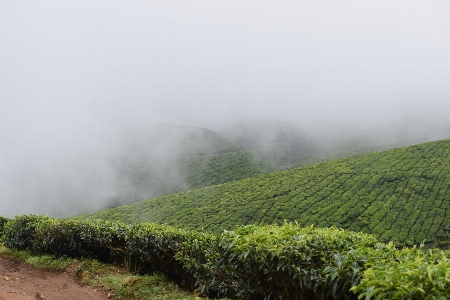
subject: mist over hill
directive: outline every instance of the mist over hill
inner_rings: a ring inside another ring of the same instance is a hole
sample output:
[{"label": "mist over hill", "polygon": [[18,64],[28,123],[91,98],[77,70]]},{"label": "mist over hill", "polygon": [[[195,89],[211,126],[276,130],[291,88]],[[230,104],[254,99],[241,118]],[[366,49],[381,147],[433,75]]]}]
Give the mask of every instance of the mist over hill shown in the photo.
[{"label": "mist over hill", "polygon": [[294,123],[270,119],[260,119],[247,122],[242,122],[233,126],[220,130],[219,132],[244,148],[281,169],[289,168],[294,164],[300,163],[314,156],[316,151],[319,149],[315,141],[308,137],[306,133],[299,126]]},{"label": "mist over hill", "polygon": [[8,199],[2,206],[1,214],[11,218],[15,214],[34,213],[46,214],[55,217],[65,217],[149,199],[205,186],[241,179],[275,170],[271,165],[256,157],[228,139],[213,131],[204,128],[171,124],[144,124],[129,126],[112,132],[103,130],[91,133],[89,140],[84,136],[85,144],[68,144],[42,156],[36,161],[30,156],[10,166],[13,173],[3,177],[2,199]]},{"label": "mist over hill", "polygon": [[359,128],[353,128],[339,132],[333,131],[322,133],[317,132],[314,128],[306,126],[302,127],[297,123],[274,119],[256,119],[251,121],[244,122],[219,130],[220,133],[250,152],[275,166],[279,169],[287,169],[329,160],[412,145],[449,138],[450,134],[450,122],[438,123],[416,122],[405,120],[392,123],[388,125],[380,126],[366,130]]},{"label": "mist over hill", "polygon": [[204,128],[169,124],[157,124],[124,132],[124,138],[125,142],[119,156],[115,158],[112,162],[116,175],[116,197],[107,205],[112,207],[123,204],[149,199],[205,186],[241,179],[274,170],[270,165],[255,157],[239,146],[215,132]]}]

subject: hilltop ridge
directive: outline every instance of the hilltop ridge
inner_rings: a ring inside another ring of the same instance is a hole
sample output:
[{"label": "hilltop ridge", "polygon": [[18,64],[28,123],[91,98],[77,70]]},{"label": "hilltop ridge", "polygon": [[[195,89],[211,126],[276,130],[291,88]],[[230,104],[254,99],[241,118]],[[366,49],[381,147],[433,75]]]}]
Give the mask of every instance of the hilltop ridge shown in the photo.
[{"label": "hilltop ridge", "polygon": [[275,170],[272,166],[259,159],[238,145],[217,133],[205,128],[171,124],[158,124],[135,129],[124,133],[124,147],[121,155],[112,162],[116,175],[117,196],[109,202],[109,208],[121,205],[163,196],[215,184],[242,179],[247,177],[265,173]]}]

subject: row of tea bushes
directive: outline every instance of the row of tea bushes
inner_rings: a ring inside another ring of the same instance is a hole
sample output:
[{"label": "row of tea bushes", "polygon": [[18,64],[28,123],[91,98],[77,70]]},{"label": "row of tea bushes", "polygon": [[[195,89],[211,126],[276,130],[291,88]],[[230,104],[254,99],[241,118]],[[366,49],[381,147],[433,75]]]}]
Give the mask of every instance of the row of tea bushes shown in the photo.
[{"label": "row of tea bushes", "polygon": [[63,220],[34,215],[24,215],[8,221],[3,227],[2,243],[9,248],[31,250],[37,253],[48,253],[53,255],[92,258],[108,262],[122,261],[131,271],[145,273],[157,271],[165,273],[168,277],[190,289],[200,288],[206,295],[247,299],[450,299],[450,262],[444,253],[434,250],[424,251],[415,248],[398,250],[391,244],[380,243],[371,235],[330,228],[301,227],[297,224],[285,223],[280,226],[274,225],[237,227],[232,231],[226,231],[217,235],[205,232],[189,231],[166,226],[147,223],[128,225],[119,222]]},{"label": "row of tea bushes", "polygon": [[148,223],[132,225],[127,225],[123,223],[97,220],[93,221],[85,221],[57,219],[36,215],[21,215],[6,223],[4,229],[2,240],[4,245],[9,248],[21,250],[28,249],[38,254],[51,254],[57,256],[92,258],[105,262],[121,261],[132,273],[150,273],[157,271],[165,273],[172,279],[180,283],[186,278],[183,267],[174,257],[188,237],[192,238],[203,233],[189,232],[164,225],[159,225]]},{"label": "row of tea bushes", "polygon": [[187,241],[185,250],[177,255],[178,259],[183,262],[186,268],[195,274],[196,279],[202,290],[217,292],[221,295],[231,295],[248,299],[253,299],[254,295],[260,295],[272,299],[277,299],[281,296],[288,299],[349,299],[356,298],[354,294],[349,292],[350,288],[359,282],[366,258],[360,257],[354,261],[344,260],[346,254],[359,248],[374,247],[378,245],[377,239],[370,235],[346,231],[334,228],[318,228],[310,227],[302,228],[296,224],[286,223],[281,226],[272,225],[268,226],[252,226],[238,227],[233,231],[225,231],[215,240],[203,240]]}]

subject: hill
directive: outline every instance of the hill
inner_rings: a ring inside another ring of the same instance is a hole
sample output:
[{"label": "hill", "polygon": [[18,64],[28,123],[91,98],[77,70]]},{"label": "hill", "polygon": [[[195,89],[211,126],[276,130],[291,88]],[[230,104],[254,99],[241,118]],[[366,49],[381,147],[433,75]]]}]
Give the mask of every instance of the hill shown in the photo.
[{"label": "hill", "polygon": [[248,122],[243,122],[219,131],[220,133],[258,157],[274,165],[279,169],[287,169],[313,157],[318,149],[317,145],[296,125],[288,122],[262,119]]},{"label": "hill", "polygon": [[234,182],[217,185],[107,210],[93,214],[81,216],[78,218],[121,220],[127,222],[135,222],[148,221],[193,229],[203,229],[215,232],[232,228],[236,224],[266,223],[281,222],[285,220],[297,221],[304,225],[312,224],[320,227],[335,226],[354,231],[360,231],[373,234],[383,241],[393,240],[397,245],[410,245],[425,242],[442,246],[449,245],[450,239],[450,139],[330,161],[301,168],[253,177]]},{"label": "hill", "polygon": [[318,151],[309,159],[293,165],[293,167],[297,167],[309,165],[315,163],[362,154],[409,146],[440,140],[450,137],[450,132],[444,128],[438,128],[433,124],[417,124],[409,122],[397,122],[392,124],[377,127],[358,134],[352,134],[348,133],[331,137],[316,137]]},{"label": "hill", "polygon": [[221,130],[219,132],[254,155],[272,164],[280,170],[295,168],[335,159],[413,145],[444,139],[449,136],[449,131],[442,128],[437,128],[431,124],[425,125],[403,122],[399,122],[366,130],[358,130],[354,129],[336,134],[307,133],[294,123],[278,120],[261,119],[252,121],[242,122]]},{"label": "hill", "polygon": [[115,179],[116,197],[110,201],[108,207],[114,207],[122,204],[126,204],[216,184],[242,179],[247,177],[269,172],[275,170],[270,165],[255,157],[241,147],[215,132],[204,128],[167,124],[158,124],[138,129],[134,128],[124,134],[124,146],[117,158],[111,162],[116,175]]}]

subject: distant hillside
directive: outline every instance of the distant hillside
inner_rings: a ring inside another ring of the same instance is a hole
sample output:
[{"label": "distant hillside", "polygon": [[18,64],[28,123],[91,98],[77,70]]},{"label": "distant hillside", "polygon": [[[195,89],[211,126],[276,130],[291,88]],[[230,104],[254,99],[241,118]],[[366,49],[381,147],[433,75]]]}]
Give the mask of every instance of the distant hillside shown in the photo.
[{"label": "distant hillside", "polygon": [[305,161],[313,157],[318,149],[312,140],[308,138],[306,134],[298,127],[294,124],[282,121],[268,120],[257,120],[237,124],[231,127],[221,130],[220,133],[257,156],[274,165],[280,169],[286,169]]},{"label": "distant hillside", "polygon": [[418,126],[419,124],[398,122],[397,123],[372,129],[367,132],[358,134],[353,136],[346,135],[334,137],[331,141],[323,140],[316,138],[318,147],[318,151],[309,159],[293,165],[295,167],[304,166],[315,163],[362,154],[397,148],[419,144],[433,141],[442,140],[450,137],[450,131],[445,128],[437,128],[431,124]]},{"label": "distant hillside", "polygon": [[124,134],[125,146],[121,151],[120,157],[111,162],[117,175],[116,180],[117,196],[109,202],[109,207],[136,202],[188,190],[245,178],[275,170],[270,165],[255,157],[241,147],[215,132],[204,128],[166,124],[159,124],[148,127],[144,127],[139,130],[135,128]]},{"label": "distant hillside", "polygon": [[217,185],[90,214],[80,217],[92,219],[98,218],[120,220],[127,222],[149,221],[194,229],[204,229],[216,232],[232,228],[237,224],[266,223],[281,222],[285,220],[295,220],[304,225],[313,224],[320,227],[333,225],[350,230],[372,233],[384,241],[394,240],[398,245],[410,245],[420,243],[425,240],[433,245],[448,246],[450,239],[450,139],[330,161],[306,167],[249,178],[234,182]]},{"label": "distant hillside", "polygon": [[332,143],[318,146],[318,150],[313,156],[308,159],[292,165],[295,167],[299,167],[341,158],[343,158],[380,151],[402,147],[415,143],[408,143],[394,142],[378,139],[377,137],[366,134],[353,137]]}]

